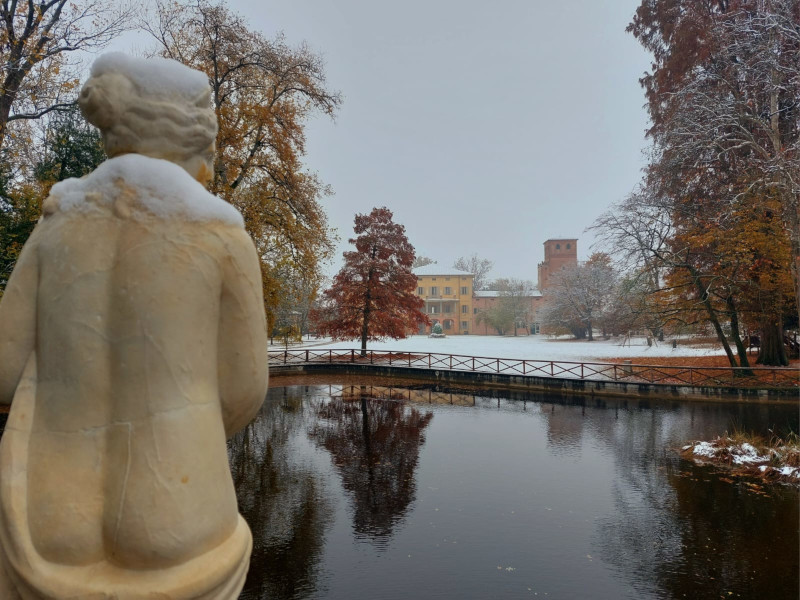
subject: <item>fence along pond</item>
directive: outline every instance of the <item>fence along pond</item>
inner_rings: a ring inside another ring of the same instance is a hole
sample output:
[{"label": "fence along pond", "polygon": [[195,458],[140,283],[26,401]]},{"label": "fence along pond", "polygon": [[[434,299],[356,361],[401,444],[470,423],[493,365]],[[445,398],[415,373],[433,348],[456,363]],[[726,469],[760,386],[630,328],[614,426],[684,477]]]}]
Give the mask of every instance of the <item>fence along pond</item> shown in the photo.
[{"label": "fence along pond", "polygon": [[655,383],[673,385],[777,389],[790,389],[800,387],[800,369],[788,367],[752,367],[748,368],[675,366],[661,366],[591,362],[554,361],[474,356],[424,352],[368,351],[363,357],[358,349],[288,349],[281,351],[269,351],[270,363],[285,365],[355,363],[425,369],[530,376],[597,381],[615,381],[635,383]]}]

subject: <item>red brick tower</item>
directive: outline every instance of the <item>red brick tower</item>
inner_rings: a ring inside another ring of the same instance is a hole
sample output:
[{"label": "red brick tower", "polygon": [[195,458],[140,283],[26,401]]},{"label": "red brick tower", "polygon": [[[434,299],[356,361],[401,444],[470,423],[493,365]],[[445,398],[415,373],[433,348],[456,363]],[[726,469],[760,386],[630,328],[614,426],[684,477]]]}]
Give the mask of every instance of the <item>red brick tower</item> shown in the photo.
[{"label": "red brick tower", "polygon": [[544,261],[538,264],[538,287],[540,291],[544,291],[550,284],[550,278],[554,273],[567,266],[577,266],[577,239],[549,239],[544,242]]}]

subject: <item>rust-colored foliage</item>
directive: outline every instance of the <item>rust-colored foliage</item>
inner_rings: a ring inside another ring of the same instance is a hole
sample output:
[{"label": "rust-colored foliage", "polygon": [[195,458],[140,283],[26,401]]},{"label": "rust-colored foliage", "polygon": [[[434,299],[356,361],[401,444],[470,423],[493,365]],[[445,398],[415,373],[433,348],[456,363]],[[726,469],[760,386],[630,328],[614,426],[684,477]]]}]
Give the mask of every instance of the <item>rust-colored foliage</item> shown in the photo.
[{"label": "rust-colored foliage", "polygon": [[407,239],[404,226],[393,222],[391,210],[383,207],[373,209],[369,215],[359,214],[355,217],[355,238],[349,240],[357,249],[344,253],[345,264],[334,279],[332,287],[324,292],[325,307],[314,314],[318,333],[338,339],[361,339],[362,354],[366,352],[366,342],[388,338],[398,339],[405,338],[410,330],[416,330],[420,325],[429,323],[428,317],[421,311],[425,303],[416,294],[417,278],[411,270],[415,256],[414,249]]},{"label": "rust-colored foliage", "polygon": [[629,29],[653,56],[652,71],[641,80],[647,94],[655,150],[645,185],[664,207],[675,229],[658,257],[667,266],[667,287],[660,292],[662,303],[680,311],[683,321],[707,320],[713,326],[733,366],[737,352],[741,366],[748,366],[740,333],[745,327],[759,331],[763,340],[759,363],[777,365],[787,362],[781,339],[784,320],[793,300],[797,304],[800,281],[795,258],[800,254],[800,224],[799,220],[800,120],[796,99],[800,91],[800,4],[791,0],[642,0]]}]

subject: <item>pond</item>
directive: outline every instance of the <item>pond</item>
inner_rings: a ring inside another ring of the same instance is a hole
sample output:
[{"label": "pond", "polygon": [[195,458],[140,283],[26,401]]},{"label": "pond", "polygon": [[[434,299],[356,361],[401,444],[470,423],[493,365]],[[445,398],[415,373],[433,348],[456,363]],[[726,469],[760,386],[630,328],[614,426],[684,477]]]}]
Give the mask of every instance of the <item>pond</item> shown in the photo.
[{"label": "pond", "polygon": [[254,532],[254,552],[242,600],[283,598],[380,599],[431,598],[451,599],[519,598],[586,599],[653,598],[798,598],[798,489],[732,478],[714,468],[697,466],[680,458],[675,450],[688,440],[712,438],[734,428],[759,433],[798,431],[798,407],[787,405],[658,402],[538,396],[533,394],[453,391],[429,386],[385,387],[341,381],[335,384],[272,387],[258,419],[230,442],[230,456],[241,510]]}]

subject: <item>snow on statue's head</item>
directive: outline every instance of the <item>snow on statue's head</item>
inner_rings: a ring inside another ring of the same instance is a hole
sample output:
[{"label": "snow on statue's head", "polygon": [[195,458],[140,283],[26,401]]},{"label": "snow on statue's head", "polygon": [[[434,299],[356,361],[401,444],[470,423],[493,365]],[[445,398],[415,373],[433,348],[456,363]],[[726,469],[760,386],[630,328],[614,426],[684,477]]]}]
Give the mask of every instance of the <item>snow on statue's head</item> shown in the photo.
[{"label": "snow on statue's head", "polygon": [[100,129],[107,154],[111,157],[129,153],[135,153],[154,158],[164,159],[182,166],[192,176],[203,184],[211,178],[217,128],[216,117],[210,103],[211,90],[206,75],[172,60],[160,58],[142,59],[118,53],[108,53],[99,57],[93,64],[90,77],[83,87],[78,100],[82,113],[89,122]]}]

